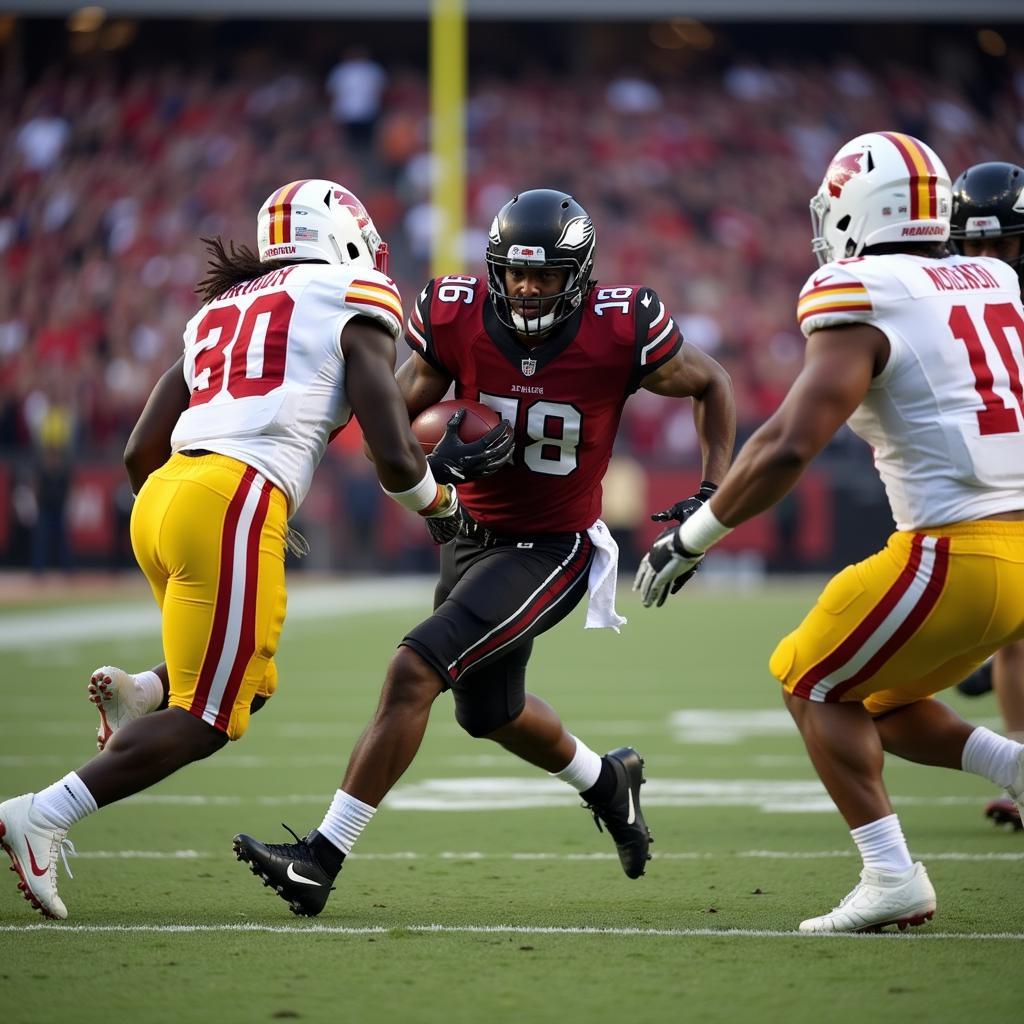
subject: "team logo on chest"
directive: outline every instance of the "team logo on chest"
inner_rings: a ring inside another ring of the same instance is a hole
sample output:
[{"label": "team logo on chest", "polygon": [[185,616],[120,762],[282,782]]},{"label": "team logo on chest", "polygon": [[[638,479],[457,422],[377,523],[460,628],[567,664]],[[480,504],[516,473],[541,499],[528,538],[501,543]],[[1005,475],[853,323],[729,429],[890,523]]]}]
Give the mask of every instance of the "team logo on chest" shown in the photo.
[{"label": "team logo on chest", "polygon": [[521,360],[521,369],[524,376],[528,377],[533,376],[537,368],[537,361],[534,359],[525,358]]}]

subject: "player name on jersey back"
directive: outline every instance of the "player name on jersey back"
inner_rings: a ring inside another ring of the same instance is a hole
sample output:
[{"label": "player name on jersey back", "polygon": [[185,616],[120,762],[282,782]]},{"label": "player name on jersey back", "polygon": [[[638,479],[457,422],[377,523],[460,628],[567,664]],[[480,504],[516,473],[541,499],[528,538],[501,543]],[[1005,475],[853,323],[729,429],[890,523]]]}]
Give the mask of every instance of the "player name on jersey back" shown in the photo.
[{"label": "player name on jersey back", "polygon": [[806,336],[825,328],[861,323],[875,327],[887,336],[890,352],[887,362],[848,424],[873,448],[875,463],[884,484],[898,529],[909,530],[975,519],[1024,508],[1024,315],[1016,272],[997,259],[954,256],[934,260],[904,253],[837,261],[819,269],[801,291],[797,318]]},{"label": "player name on jersey back", "polygon": [[274,270],[259,278],[235,286],[202,307],[188,323],[184,333],[184,377],[192,395],[189,407],[180,417],[172,435],[172,450],[205,449],[234,457],[256,468],[285,493],[292,514],[302,501],[331,436],[347,422],[352,412],[345,393],[345,367],[340,334],[354,316],[370,317],[396,339],[401,332],[402,314],[400,297],[393,282],[375,270],[319,264],[299,264]]}]

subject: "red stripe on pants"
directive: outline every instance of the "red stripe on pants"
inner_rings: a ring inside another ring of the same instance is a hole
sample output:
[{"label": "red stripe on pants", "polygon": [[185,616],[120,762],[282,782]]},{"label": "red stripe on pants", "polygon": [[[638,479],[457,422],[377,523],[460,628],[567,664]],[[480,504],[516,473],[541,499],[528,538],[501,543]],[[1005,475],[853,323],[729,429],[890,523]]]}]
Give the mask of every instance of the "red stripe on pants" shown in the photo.
[{"label": "red stripe on pants", "polygon": [[593,544],[585,534],[580,534],[581,542],[579,551],[570,563],[540,595],[536,602],[529,605],[522,613],[500,632],[488,640],[480,647],[474,651],[465,653],[448,672],[452,680],[517,635],[526,631],[578,578],[581,567],[587,564]]},{"label": "red stripe on pants", "polygon": [[910,613],[893,634],[857,673],[849,679],[836,685],[825,697],[826,702],[837,702],[846,693],[878,671],[884,663],[896,653],[916,631],[937,603],[942,592],[948,572],[950,539],[945,537],[938,540],[935,552],[935,560],[929,580],[922,595]]},{"label": "red stripe on pants", "polygon": [[259,552],[262,530],[267,514],[270,496],[270,486],[265,482],[252,520],[247,541],[245,586],[240,633],[238,647],[214,725],[217,729],[226,730],[238,692],[244,679],[245,671],[255,652],[256,609],[258,593],[258,582]]},{"label": "red stripe on pants", "polygon": [[849,636],[829,655],[806,672],[792,689],[795,696],[809,699],[811,691],[819,681],[840,668],[850,660],[884,620],[911,585],[921,560],[923,535],[915,535],[912,542],[910,557],[903,570],[880,601],[876,604]]},{"label": "red stripe on pants", "polygon": [[231,599],[234,552],[239,517],[256,474],[255,468],[247,467],[228,507],[221,535],[220,570],[216,602],[210,636],[200,672],[190,712],[199,717],[203,715],[216,670],[222,654]]}]

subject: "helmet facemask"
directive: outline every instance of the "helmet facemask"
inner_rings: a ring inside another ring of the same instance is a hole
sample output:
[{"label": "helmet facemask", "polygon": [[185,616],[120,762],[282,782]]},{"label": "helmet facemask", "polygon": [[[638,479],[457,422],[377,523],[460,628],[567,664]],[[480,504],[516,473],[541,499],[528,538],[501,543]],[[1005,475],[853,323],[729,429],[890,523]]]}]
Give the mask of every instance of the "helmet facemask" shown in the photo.
[{"label": "helmet facemask", "polygon": [[[523,335],[542,335],[571,316],[582,302],[583,289],[580,284],[581,270],[579,263],[575,259],[554,260],[536,259],[516,259],[488,253],[487,257],[489,288],[499,319],[507,326]],[[512,268],[558,270],[565,271],[566,279],[561,290],[555,294],[523,299],[508,294],[505,270]],[[531,315],[534,307],[537,315]],[[547,312],[541,312],[546,306]]]}]

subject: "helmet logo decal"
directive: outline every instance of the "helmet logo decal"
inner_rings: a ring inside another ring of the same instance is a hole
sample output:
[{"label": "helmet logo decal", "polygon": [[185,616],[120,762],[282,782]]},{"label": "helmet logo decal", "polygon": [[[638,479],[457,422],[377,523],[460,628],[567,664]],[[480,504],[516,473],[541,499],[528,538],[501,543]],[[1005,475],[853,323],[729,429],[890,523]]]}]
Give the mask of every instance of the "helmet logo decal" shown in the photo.
[{"label": "helmet logo decal", "polygon": [[576,217],[569,221],[565,226],[555,248],[577,249],[585,247],[592,242],[594,235],[594,227],[589,217]]},{"label": "helmet logo decal", "polygon": [[837,157],[829,167],[826,176],[829,194],[833,198],[841,197],[844,185],[853,177],[861,172],[861,161],[864,155],[863,153],[855,153],[842,157]]},{"label": "helmet logo decal", "polygon": [[343,189],[334,189],[333,196],[338,205],[348,208],[361,229],[365,229],[370,222],[369,215],[358,199],[351,193]]},{"label": "helmet logo decal", "polygon": [[531,264],[544,264],[546,261],[546,255],[544,247],[540,246],[525,246],[516,244],[509,247],[508,254],[509,261],[520,261]]},{"label": "helmet logo decal", "polygon": [[488,237],[491,244],[496,245],[500,244],[501,239],[499,225],[497,216],[495,216],[492,221],[489,231]]}]

